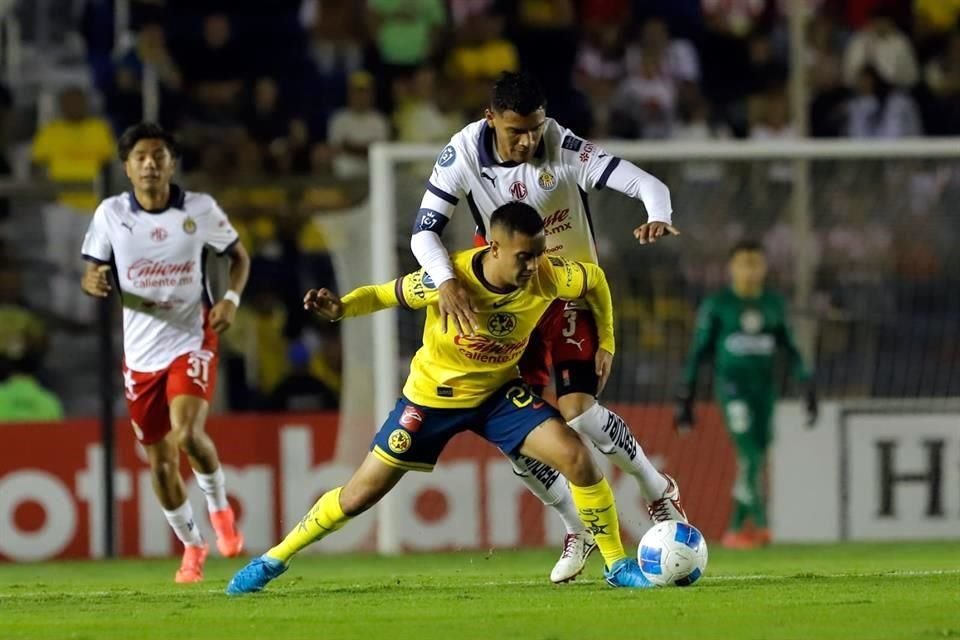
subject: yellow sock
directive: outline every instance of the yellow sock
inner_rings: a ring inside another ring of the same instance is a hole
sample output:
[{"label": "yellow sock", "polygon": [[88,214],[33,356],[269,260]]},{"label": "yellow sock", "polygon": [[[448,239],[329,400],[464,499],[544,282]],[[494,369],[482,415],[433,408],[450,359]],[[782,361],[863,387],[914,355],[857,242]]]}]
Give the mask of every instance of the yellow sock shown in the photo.
[{"label": "yellow sock", "polygon": [[339,499],[343,487],[339,487],[324,494],[313,506],[294,529],[276,546],[267,551],[265,555],[287,563],[291,557],[310,544],[321,539],[343,527],[350,519],[342,510]]},{"label": "yellow sock", "polygon": [[577,507],[580,518],[593,535],[607,567],[611,567],[615,562],[627,556],[621,541],[616,503],[611,487],[605,478],[593,486],[580,487],[570,484],[572,499]]}]

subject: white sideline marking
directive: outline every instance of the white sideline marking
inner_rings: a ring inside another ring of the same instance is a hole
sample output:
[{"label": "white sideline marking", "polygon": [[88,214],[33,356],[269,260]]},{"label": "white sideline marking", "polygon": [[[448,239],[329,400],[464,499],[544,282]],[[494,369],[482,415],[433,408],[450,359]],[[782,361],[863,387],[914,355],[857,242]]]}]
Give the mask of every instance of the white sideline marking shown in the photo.
[{"label": "white sideline marking", "polygon": [[[0,593],[0,601],[36,597],[70,596],[97,597],[140,595],[155,595],[140,589],[119,589],[110,591],[34,591],[30,592],[11,590],[7,593]],[[875,573],[851,573],[819,574],[811,571],[810,579],[877,578],[892,578],[960,575],[960,569],[941,570],[895,571]],[[703,579],[710,582],[745,582],[769,580],[788,580],[806,576],[803,572],[791,575],[780,575],[758,574],[707,576]],[[546,586],[551,583],[545,578],[541,580],[510,580],[479,583],[479,586],[489,587],[508,586]],[[225,595],[222,588],[184,591],[180,595],[188,593],[221,594]],[[602,583],[602,579],[585,579],[581,584],[595,584]],[[337,585],[338,588],[363,588],[364,584]]]}]

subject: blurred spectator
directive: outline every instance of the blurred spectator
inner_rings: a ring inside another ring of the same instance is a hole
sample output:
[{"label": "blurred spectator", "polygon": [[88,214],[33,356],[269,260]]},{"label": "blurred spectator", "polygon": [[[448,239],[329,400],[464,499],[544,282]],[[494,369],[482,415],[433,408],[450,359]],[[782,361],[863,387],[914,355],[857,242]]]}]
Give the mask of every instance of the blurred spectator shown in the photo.
[{"label": "blurred spectator", "polygon": [[31,157],[35,170],[54,182],[71,185],[68,189],[61,191],[56,203],[43,208],[46,258],[54,267],[51,279],[50,301],[52,310],[59,315],[83,322],[91,321],[94,307],[92,299],[84,295],[77,284],[82,272],[82,266],[77,255],[77,241],[84,236],[97,203],[95,182],[115,154],[115,141],[109,124],[104,118],[90,114],[87,95],[83,89],[75,87],[63,90],[60,96],[60,116],[42,126],[33,139]]},{"label": "blurred spectator", "polygon": [[169,125],[177,122],[181,91],[183,87],[183,74],[167,48],[165,31],[160,23],[147,23],[137,32],[134,44],[120,54],[114,65],[113,85],[107,97],[108,111],[113,121],[114,130],[119,132],[143,119],[142,88],[144,68],[149,65],[156,74],[160,87],[160,121]]},{"label": "blurred spectator", "polygon": [[378,89],[381,106],[390,111],[392,106],[391,101],[393,81],[399,78],[408,77],[414,70],[428,61],[438,44],[442,29],[446,21],[446,10],[443,0],[368,0],[367,5],[367,21],[369,31],[375,43],[379,59],[379,67],[376,76],[379,83]]},{"label": "blurred spectator", "polygon": [[269,168],[276,172],[283,173],[290,173],[296,167],[306,167],[307,157],[308,130],[305,122],[285,108],[288,102],[280,100],[280,91],[275,79],[268,77],[261,77],[254,82],[252,100],[244,116],[244,124],[247,132],[259,147],[262,156],[269,159]]},{"label": "blurred spectator", "polygon": [[29,308],[22,296],[20,273],[12,264],[6,263],[0,266],[0,359],[10,363],[41,360],[47,346],[47,334],[43,320]]},{"label": "blurred spectator", "polygon": [[868,66],[862,69],[857,77],[856,96],[848,105],[847,135],[856,138],[897,138],[922,135],[922,128],[917,108],[911,96],[903,91],[890,85],[876,69]]},{"label": "blurred spectator", "polygon": [[354,72],[363,69],[366,36],[365,9],[362,3],[337,0],[314,0],[312,18],[308,21],[309,38],[308,54],[317,71],[315,81],[309,86],[305,104],[310,106],[305,112],[312,139],[325,141],[327,121],[331,113],[346,101],[347,78]]},{"label": "blurred spectator", "polygon": [[788,79],[788,71],[786,63],[776,55],[771,37],[769,33],[757,31],[748,38],[748,66],[747,70],[748,78],[746,85],[748,96],[754,96],[784,87]]},{"label": "blurred spectator", "polygon": [[438,86],[435,73],[430,67],[423,67],[415,73],[406,90],[397,102],[398,106],[393,116],[398,141],[405,142],[434,143],[444,143],[465,125],[462,113],[454,108],[454,89],[449,82]]},{"label": "blurred spectator", "polygon": [[640,68],[625,78],[618,88],[611,102],[609,132],[616,137],[654,139],[664,139],[670,137],[676,113],[677,103],[677,88],[675,82],[663,69],[655,58],[647,57],[642,59]]},{"label": "blurred spectator", "polygon": [[225,349],[225,363],[228,373],[227,387],[228,403],[235,410],[262,409],[269,406],[269,397],[288,370],[287,354],[288,344],[284,332],[287,320],[287,312],[280,298],[270,285],[269,280],[261,275],[251,282],[253,291],[249,285],[246,298],[249,302],[238,309],[235,322],[222,338]]},{"label": "blurred spectator", "polygon": [[329,387],[311,373],[311,355],[309,349],[301,342],[293,342],[288,350],[289,372],[278,384],[271,395],[270,408],[275,411],[290,412],[306,412],[338,409],[340,404],[339,391]]},{"label": "blurred spectator", "polygon": [[[788,96],[784,90],[772,90],[755,102],[755,111],[749,136],[752,140],[775,141],[793,140],[798,136],[790,121]],[[790,183],[793,178],[792,162],[782,160],[767,162],[766,167],[767,178],[770,182],[781,183]]]},{"label": "blurred spectator", "polygon": [[24,361],[8,361],[0,356],[0,423],[56,421],[62,419],[64,414],[62,405],[56,396],[42,387],[33,375],[31,363]]},{"label": "blurred spectator", "polygon": [[808,24],[806,35],[806,77],[812,99],[810,110],[810,134],[815,137],[829,137],[841,135],[845,120],[845,108],[848,92],[843,82],[842,65],[843,43],[839,28],[827,12],[821,12],[813,17]]},{"label": "blurred spectator", "polygon": [[355,72],[350,79],[347,107],[339,110],[332,115],[328,129],[328,143],[331,151],[334,174],[342,178],[352,178],[364,176],[368,173],[368,148],[373,142],[389,140],[390,128],[386,117],[374,108],[373,77],[367,72]]},{"label": "blurred spectator", "polygon": [[618,84],[625,75],[624,47],[621,38],[622,25],[595,24],[587,25],[577,53],[575,72],[575,84],[590,100],[595,122],[595,127],[592,135],[602,137],[606,134],[609,117],[608,106]]},{"label": "blurred spectator", "polygon": [[535,76],[544,89],[551,116],[583,135],[587,135],[587,129],[583,127],[585,119],[583,112],[584,96],[573,89],[573,76],[578,40],[578,26],[572,0],[518,0],[503,5],[511,10],[506,16],[510,27],[509,33],[520,54],[520,67]]},{"label": "blurred spectator", "polygon": [[929,133],[937,135],[960,135],[960,31],[954,31],[948,40],[944,53],[927,64],[924,75],[926,91],[923,95],[925,122],[929,128]]},{"label": "blurred spectator", "polygon": [[715,32],[724,33],[737,38],[744,38],[757,29],[764,27],[771,17],[773,10],[773,3],[763,0],[701,0],[702,13],[708,28]]},{"label": "blurred spectator", "polygon": [[190,116],[205,125],[232,124],[238,116],[239,98],[244,86],[244,75],[248,61],[245,48],[234,34],[229,17],[220,13],[204,17],[202,27],[202,39],[198,42],[188,42],[175,50],[177,62],[184,75],[184,82],[189,98]]},{"label": "blurred spectator", "polygon": [[921,61],[926,62],[936,55],[942,48],[951,31],[957,26],[960,15],[960,0],[913,0],[913,40]]},{"label": "blurred spectator", "polygon": [[485,13],[474,16],[468,29],[463,30],[463,37],[457,41],[447,57],[446,74],[457,87],[461,107],[469,111],[480,113],[489,100],[489,84],[504,71],[516,71],[519,66],[518,54],[515,45],[504,37],[504,17],[493,13]]},{"label": "blurred spectator", "polygon": [[914,85],[918,79],[918,66],[913,47],[906,35],[898,28],[889,11],[883,8],[873,10],[870,20],[864,28],[852,36],[844,56],[844,77],[848,86],[854,87],[859,81],[860,70],[867,65],[874,67],[886,82],[897,87],[908,88]]},{"label": "blurred spectator", "polygon": [[626,63],[629,74],[642,73],[644,58],[651,58],[662,74],[670,78],[677,88],[681,103],[685,102],[698,92],[698,85],[701,73],[698,53],[690,41],[672,37],[666,22],[659,18],[650,18],[643,24],[639,37],[626,48]]}]

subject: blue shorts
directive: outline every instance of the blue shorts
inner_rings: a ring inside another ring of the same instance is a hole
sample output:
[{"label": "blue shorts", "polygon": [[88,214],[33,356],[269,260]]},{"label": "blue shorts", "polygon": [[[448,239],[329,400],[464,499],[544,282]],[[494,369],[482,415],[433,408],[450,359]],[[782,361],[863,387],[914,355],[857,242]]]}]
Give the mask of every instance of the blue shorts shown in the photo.
[{"label": "blue shorts", "polygon": [[386,464],[406,470],[431,471],[448,442],[456,435],[465,431],[471,431],[493,444],[506,454],[517,453],[529,433],[551,418],[562,419],[558,411],[538,396],[519,378],[501,387],[477,408],[433,408],[417,405],[401,397],[373,440],[371,451]]}]

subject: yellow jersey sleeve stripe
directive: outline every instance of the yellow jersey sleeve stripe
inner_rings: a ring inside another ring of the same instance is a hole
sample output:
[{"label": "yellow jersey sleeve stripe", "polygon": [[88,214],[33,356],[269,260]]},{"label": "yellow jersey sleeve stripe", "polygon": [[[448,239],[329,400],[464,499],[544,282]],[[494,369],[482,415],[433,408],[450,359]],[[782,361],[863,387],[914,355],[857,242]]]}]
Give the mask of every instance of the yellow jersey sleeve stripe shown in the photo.
[{"label": "yellow jersey sleeve stripe", "polygon": [[403,293],[403,283],[406,276],[401,277],[396,279],[394,289],[397,300],[400,306],[409,310],[413,308],[406,302]]},{"label": "yellow jersey sleeve stripe", "polygon": [[581,290],[579,298],[584,298],[588,290],[588,278],[586,270],[583,264],[577,261],[576,265],[581,271],[583,277],[583,281]]},{"label": "yellow jersey sleeve stripe", "polygon": [[432,464],[408,462],[400,460],[392,456],[378,446],[375,446],[372,452],[376,457],[389,466],[400,469],[410,471],[430,472],[435,468]]}]

